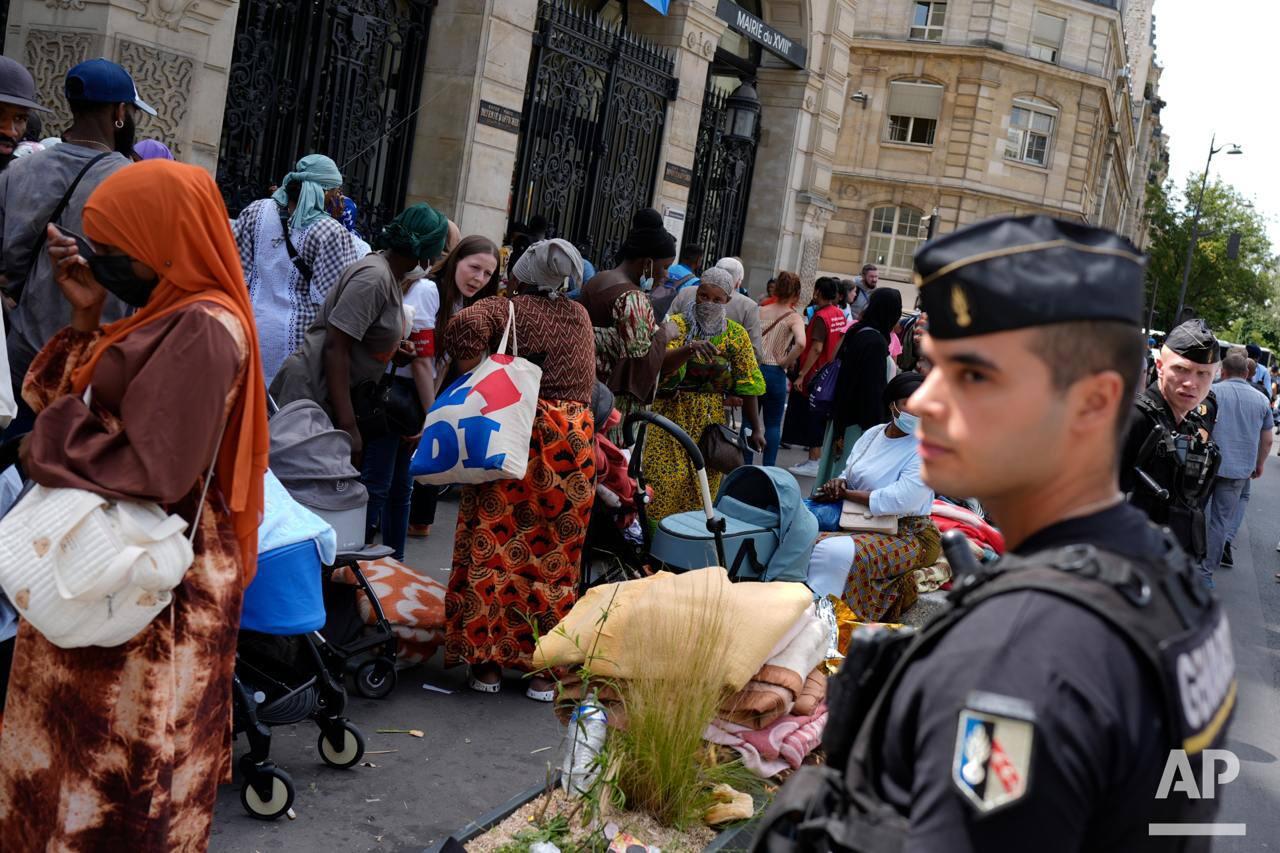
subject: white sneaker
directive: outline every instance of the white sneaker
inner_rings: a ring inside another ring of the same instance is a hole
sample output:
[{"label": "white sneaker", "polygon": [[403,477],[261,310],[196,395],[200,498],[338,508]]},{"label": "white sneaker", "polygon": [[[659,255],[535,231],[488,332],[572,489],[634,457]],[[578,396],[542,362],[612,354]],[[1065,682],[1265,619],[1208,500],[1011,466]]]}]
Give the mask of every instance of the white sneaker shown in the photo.
[{"label": "white sneaker", "polygon": [[789,472],[798,477],[808,477],[812,478],[817,477],[819,470],[819,460],[809,460],[801,464],[790,467]]}]

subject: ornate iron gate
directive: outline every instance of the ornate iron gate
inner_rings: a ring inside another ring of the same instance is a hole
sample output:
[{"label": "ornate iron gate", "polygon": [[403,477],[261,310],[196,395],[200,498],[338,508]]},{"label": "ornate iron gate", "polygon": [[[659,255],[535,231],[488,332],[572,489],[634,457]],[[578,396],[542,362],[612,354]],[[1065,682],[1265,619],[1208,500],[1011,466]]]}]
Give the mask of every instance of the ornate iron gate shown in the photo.
[{"label": "ornate iron gate", "polygon": [[404,203],[431,16],[436,0],[241,0],[220,147],[218,181],[232,216],[282,178],[302,155],[316,152],[332,157],[344,173],[344,193],[358,205],[360,230],[367,235],[400,210]]},{"label": "ornate iron gate", "polygon": [[668,102],[676,96],[673,58],[620,26],[607,26],[563,0],[544,0],[540,4],[529,75],[513,189],[512,222],[526,222],[538,213],[545,217],[554,233],[571,241],[598,266],[611,265],[635,210],[650,203],[656,177],[659,148],[665,126]]},{"label": "ornate iron gate", "polygon": [[740,254],[759,134],[759,121],[752,140],[730,136],[726,133],[728,93],[715,87],[709,75],[703,101],[688,208],[688,214],[683,243],[690,245],[698,245],[704,248],[709,264],[719,257],[734,256]]}]

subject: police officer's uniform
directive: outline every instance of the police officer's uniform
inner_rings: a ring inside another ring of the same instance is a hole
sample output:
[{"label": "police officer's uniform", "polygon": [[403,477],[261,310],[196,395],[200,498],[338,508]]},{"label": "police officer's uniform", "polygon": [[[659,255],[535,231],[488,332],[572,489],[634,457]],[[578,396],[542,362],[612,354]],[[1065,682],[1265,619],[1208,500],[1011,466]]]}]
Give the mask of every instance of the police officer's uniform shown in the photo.
[{"label": "police officer's uniform", "polygon": [[[1175,541],[1121,500],[1044,528],[991,567],[974,565],[967,547],[947,547],[958,577],[948,608],[915,636],[858,631],[844,667],[830,683],[826,768],[804,768],[785,785],[763,820],[757,851],[1021,851],[1186,850],[1207,848],[1207,838],[1151,836],[1150,823],[1211,822],[1215,802],[1172,791],[1167,799],[1156,798],[1171,750],[1185,749],[1199,785],[1200,752],[1223,742],[1237,689],[1226,622]],[[915,259],[933,337],[957,338],[1059,322],[1110,320],[1138,325],[1142,307],[1142,259],[1128,242],[1106,232],[1039,216],[982,223],[927,244]]]},{"label": "police officer's uniform", "polygon": [[[1136,396],[1132,420],[1121,453],[1120,485],[1132,504],[1141,510],[1156,524],[1168,527],[1178,541],[1193,559],[1204,560],[1207,535],[1205,510],[1221,458],[1219,450],[1210,438],[1216,418],[1216,403],[1211,392],[1206,400],[1179,423],[1161,392],[1157,381]],[[1217,339],[1201,319],[1192,319],[1175,328],[1169,335],[1165,345],[1173,352],[1199,364],[1212,365],[1221,361]]]}]

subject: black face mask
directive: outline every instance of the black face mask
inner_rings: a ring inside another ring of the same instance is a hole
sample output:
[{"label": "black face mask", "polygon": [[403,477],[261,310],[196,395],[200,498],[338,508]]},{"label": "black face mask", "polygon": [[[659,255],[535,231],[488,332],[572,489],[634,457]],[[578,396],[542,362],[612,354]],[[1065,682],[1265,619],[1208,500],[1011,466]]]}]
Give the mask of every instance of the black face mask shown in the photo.
[{"label": "black face mask", "polygon": [[124,255],[93,255],[88,261],[91,272],[102,287],[132,307],[141,308],[146,304],[158,283],[158,279],[145,280],[138,277],[132,267],[132,259]]}]

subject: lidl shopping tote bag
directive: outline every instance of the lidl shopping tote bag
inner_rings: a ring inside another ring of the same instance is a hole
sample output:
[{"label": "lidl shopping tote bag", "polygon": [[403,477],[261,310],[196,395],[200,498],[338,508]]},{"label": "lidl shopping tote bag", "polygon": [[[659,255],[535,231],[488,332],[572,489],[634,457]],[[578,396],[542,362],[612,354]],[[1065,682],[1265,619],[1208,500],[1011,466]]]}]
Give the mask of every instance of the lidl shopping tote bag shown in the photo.
[{"label": "lidl shopping tote bag", "polygon": [[[462,376],[441,393],[427,415],[422,437],[410,465],[410,472],[418,482],[439,485],[454,483],[475,483],[501,479],[520,479],[525,475],[542,371],[528,360],[519,358],[515,329],[515,311],[513,302],[509,307],[509,320],[496,353],[485,359],[475,370]],[[507,341],[511,339],[511,353],[507,354]]]}]

